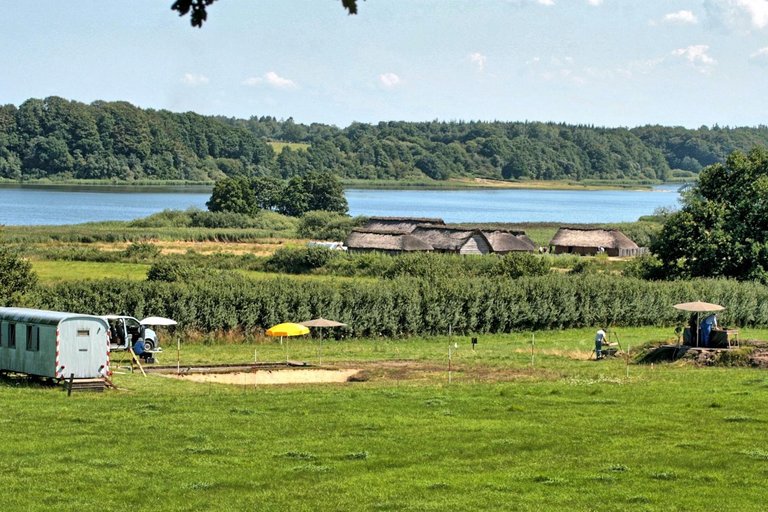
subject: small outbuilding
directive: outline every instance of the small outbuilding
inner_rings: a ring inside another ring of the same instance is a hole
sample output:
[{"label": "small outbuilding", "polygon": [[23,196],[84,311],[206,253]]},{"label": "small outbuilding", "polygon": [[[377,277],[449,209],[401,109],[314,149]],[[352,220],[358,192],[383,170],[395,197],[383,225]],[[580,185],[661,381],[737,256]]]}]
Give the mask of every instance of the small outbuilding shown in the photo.
[{"label": "small outbuilding", "polygon": [[0,371],[11,372],[60,379],[68,378],[85,379],[105,376],[109,369],[110,348],[108,335],[109,325],[104,318],[96,316],[34,309],[1,307],[0,312]]},{"label": "small outbuilding", "polygon": [[619,230],[594,229],[561,227],[549,243],[551,252],[558,254],[594,255],[603,252],[610,256],[635,256],[645,253],[646,249],[639,246]]},{"label": "small outbuilding", "polygon": [[493,253],[500,254],[505,254],[513,252],[534,252],[538,250],[537,246],[524,232],[514,231],[494,230],[496,231],[482,231],[490,244]]}]

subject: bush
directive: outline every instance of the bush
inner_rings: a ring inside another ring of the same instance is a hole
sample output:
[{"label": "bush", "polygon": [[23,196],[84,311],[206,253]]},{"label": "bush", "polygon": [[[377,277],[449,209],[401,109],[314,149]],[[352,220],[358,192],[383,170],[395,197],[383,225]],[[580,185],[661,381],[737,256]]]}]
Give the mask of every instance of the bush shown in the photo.
[{"label": "bush", "polygon": [[129,227],[153,228],[168,227],[187,227],[191,225],[191,216],[196,212],[201,211],[196,209],[190,209],[186,211],[174,210],[164,210],[160,212],[141,219],[134,220],[128,223]]},{"label": "bush", "polygon": [[542,257],[543,256],[527,253],[510,253],[501,257],[496,266],[495,274],[511,278],[516,278],[526,276],[538,276],[547,275],[550,271],[550,265],[549,260]]},{"label": "bush", "polygon": [[597,272],[597,266],[594,261],[585,259],[581,259],[574,264],[569,273],[576,274],[593,274]]},{"label": "bush", "polygon": [[647,254],[631,259],[625,265],[622,274],[626,277],[631,277],[650,280],[657,280],[664,279],[664,275],[662,269],[662,264],[658,257],[651,254]]},{"label": "bush", "polygon": [[15,304],[19,300],[21,295],[32,290],[35,286],[37,282],[37,276],[32,269],[30,262],[21,258],[14,252],[5,246],[0,246],[0,305],[6,306]]},{"label": "bush", "polygon": [[279,249],[268,258],[265,263],[265,269],[274,272],[280,272],[292,274],[303,274],[322,267],[334,258],[338,253],[324,247],[313,246],[315,247],[296,248],[294,247],[284,247]]},{"label": "bush", "polygon": [[347,215],[326,211],[309,211],[300,218],[297,232],[299,237],[318,240],[344,241],[352,230],[352,229],[365,223],[366,217],[356,217],[352,218]]},{"label": "bush", "polygon": [[147,276],[147,281],[178,282],[187,282],[201,273],[197,268],[192,266],[185,262],[175,259],[161,259],[153,264],[148,271]]},{"label": "bush", "polygon": [[131,259],[136,260],[152,259],[160,255],[161,251],[159,247],[151,243],[143,242],[135,242],[128,246],[123,253],[124,256]]},{"label": "bush", "polygon": [[193,227],[212,228],[249,228],[254,227],[255,222],[252,216],[246,214],[222,211],[212,212],[199,211],[191,214],[191,224]]}]

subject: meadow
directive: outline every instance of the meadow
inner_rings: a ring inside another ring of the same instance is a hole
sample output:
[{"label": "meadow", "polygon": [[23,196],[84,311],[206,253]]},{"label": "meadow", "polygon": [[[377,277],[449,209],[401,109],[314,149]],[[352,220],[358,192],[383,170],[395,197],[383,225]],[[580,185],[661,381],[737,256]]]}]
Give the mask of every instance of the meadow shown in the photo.
[{"label": "meadow", "polygon": [[[113,379],[119,389],[99,394],[76,393],[69,397],[61,390],[13,380],[0,381],[4,442],[0,447],[0,505],[4,511],[50,509],[171,510],[763,510],[768,461],[763,434],[768,415],[762,406],[768,396],[768,379],[763,370],[743,368],[699,368],[684,364],[628,365],[622,357],[598,362],[588,360],[593,333],[591,329],[481,336],[474,351],[466,337],[349,340],[325,342],[322,348],[323,364],[364,368],[370,379],[346,384],[247,387],[179,381],[155,375],[117,373]],[[286,345],[259,338],[236,344],[223,339],[181,342],[181,364],[220,361],[282,360],[287,349],[291,358],[319,362],[318,341],[292,338]],[[612,333],[625,347],[668,339],[669,329],[637,328]],[[170,336],[160,363],[175,362],[174,336]],[[743,331],[744,337],[765,339],[768,331]],[[451,381],[447,371],[448,348],[453,343]]]}]

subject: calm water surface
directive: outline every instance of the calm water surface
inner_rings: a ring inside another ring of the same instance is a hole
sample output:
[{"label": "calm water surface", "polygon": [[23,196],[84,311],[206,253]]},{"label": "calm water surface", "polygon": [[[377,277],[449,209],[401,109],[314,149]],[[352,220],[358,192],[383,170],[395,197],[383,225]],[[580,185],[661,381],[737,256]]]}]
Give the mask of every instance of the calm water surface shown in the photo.
[{"label": "calm water surface", "polygon": [[[636,221],[641,215],[651,214],[657,207],[678,207],[678,185],[662,185],[651,191],[617,191],[497,190],[373,190],[349,189],[345,191],[352,215],[440,217],[447,222],[507,222],[544,221],[581,223]],[[165,209],[185,210],[189,208],[206,209],[205,202],[210,198],[210,187],[168,187],[129,189],[118,187],[59,187],[21,186],[0,186],[0,225],[57,225],[109,220],[130,220],[147,216]]]}]

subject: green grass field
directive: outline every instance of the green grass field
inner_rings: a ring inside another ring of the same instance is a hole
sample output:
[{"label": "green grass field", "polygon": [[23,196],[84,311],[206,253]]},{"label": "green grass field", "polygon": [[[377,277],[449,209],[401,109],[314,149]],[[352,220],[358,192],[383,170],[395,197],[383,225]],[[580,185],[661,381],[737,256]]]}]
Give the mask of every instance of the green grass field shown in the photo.
[{"label": "green grass field", "polygon": [[[623,359],[588,362],[593,330],[537,332],[532,366],[530,333],[481,337],[474,352],[466,337],[420,339],[325,341],[320,355],[317,341],[293,338],[282,346],[274,340],[249,339],[246,343],[182,343],[181,364],[261,360],[300,359],[368,369],[371,379],[364,383],[246,387],[178,381],[154,375],[116,374],[114,380],[120,389],[99,394],[73,394],[10,380],[0,381],[0,425],[5,439],[0,448],[0,506],[4,511],[65,509],[142,510],[532,510],[764,510],[768,459],[764,433],[767,420],[768,377],[763,370],[739,368],[697,368],[683,364],[627,365]],[[613,335],[625,347],[669,338],[670,329],[621,329]],[[161,364],[176,362],[173,336],[167,338]],[[447,383],[448,346],[457,343],[452,355],[452,384]],[[766,338],[768,331],[742,331],[742,338]]]},{"label": "green grass field", "polygon": [[116,279],[141,280],[146,279],[149,264],[114,262],[99,262],[48,260],[31,260],[33,270],[38,276],[40,282],[45,284],[86,279]]}]

